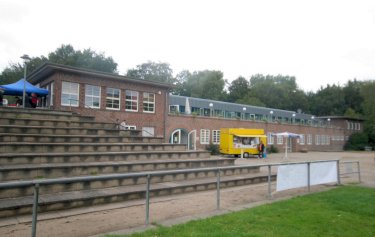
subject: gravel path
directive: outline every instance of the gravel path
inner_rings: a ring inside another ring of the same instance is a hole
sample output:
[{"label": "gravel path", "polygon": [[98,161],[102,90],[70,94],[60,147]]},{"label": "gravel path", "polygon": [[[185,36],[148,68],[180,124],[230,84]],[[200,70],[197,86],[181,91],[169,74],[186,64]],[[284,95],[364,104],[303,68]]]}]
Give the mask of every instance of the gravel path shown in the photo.
[{"label": "gravel path", "polygon": [[[216,191],[206,191],[197,193],[171,196],[151,199],[150,210],[150,225],[146,228],[153,228],[156,224],[167,225],[167,226],[209,216],[235,211],[275,201],[289,198],[294,196],[307,194],[307,188],[279,192],[275,192],[275,185],[272,186],[272,199],[267,198],[268,184],[257,184],[259,185],[245,186],[225,189],[221,190],[220,203],[221,209],[216,211]],[[145,208],[144,201],[135,201],[131,202],[111,204],[97,207],[83,208],[38,215],[37,236],[72,237],[101,236],[105,233],[127,233],[145,229]],[[308,153],[288,153],[288,159],[283,158],[283,153],[270,154],[266,160],[250,159],[237,159],[235,164],[256,164],[303,161],[339,159],[345,161],[360,161],[362,185],[375,188],[375,152],[312,152]],[[31,227],[30,216],[5,219],[0,220],[0,236],[15,237],[31,235]],[[342,180],[343,184],[354,183],[358,181],[358,175],[346,175]],[[323,191],[334,187],[334,185],[311,186],[311,192]]]}]

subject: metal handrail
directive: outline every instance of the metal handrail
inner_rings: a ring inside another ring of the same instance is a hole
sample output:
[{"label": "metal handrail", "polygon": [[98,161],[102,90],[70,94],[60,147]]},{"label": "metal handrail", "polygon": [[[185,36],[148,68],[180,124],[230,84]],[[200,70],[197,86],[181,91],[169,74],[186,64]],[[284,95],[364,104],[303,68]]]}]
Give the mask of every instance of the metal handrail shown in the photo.
[{"label": "metal handrail", "polygon": [[298,164],[307,164],[308,168],[308,191],[310,192],[310,163],[337,162],[337,174],[338,184],[341,185],[340,179],[339,160],[328,160],[310,161],[298,162],[278,163],[274,163],[255,165],[239,165],[223,167],[188,169],[179,170],[159,171],[152,171],[136,173],[114,174],[87,176],[64,178],[60,178],[40,180],[20,181],[13,181],[5,183],[0,183],[0,189],[23,187],[30,187],[34,186],[34,194],[32,220],[32,237],[36,237],[37,211],[39,192],[40,186],[45,185],[69,183],[75,182],[96,181],[112,179],[130,178],[137,177],[146,177],[147,179],[145,191],[146,193],[146,217],[145,224],[149,225],[149,209],[150,195],[151,177],[154,176],[169,174],[179,174],[195,172],[210,171],[215,171],[217,175],[217,209],[220,209],[220,175],[221,171],[236,168],[245,168],[268,167],[268,198],[272,198],[271,189],[271,166],[278,166]]}]

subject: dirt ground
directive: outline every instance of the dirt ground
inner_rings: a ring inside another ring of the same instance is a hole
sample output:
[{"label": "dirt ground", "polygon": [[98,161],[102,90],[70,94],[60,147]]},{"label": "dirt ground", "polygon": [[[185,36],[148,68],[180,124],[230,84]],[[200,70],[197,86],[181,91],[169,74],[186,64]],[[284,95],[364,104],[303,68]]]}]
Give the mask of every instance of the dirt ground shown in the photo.
[{"label": "dirt ground", "polygon": [[[154,227],[158,224],[167,226],[185,222],[191,220],[243,209],[308,193],[306,188],[276,192],[274,183],[272,187],[272,199],[267,197],[268,184],[256,185],[222,189],[220,195],[220,210],[216,210],[216,191],[206,191],[197,193],[171,196],[151,199],[150,208],[150,225],[145,227],[145,208],[144,201],[136,201],[129,203],[118,203],[102,206],[63,211],[38,215],[37,236],[42,237],[48,236],[61,237],[73,237],[102,236],[107,233],[128,233]],[[361,185],[375,188],[375,152],[311,152],[309,153],[291,153],[286,160],[283,153],[270,154],[266,160],[251,159],[237,159],[235,164],[256,164],[320,160],[340,159],[342,161],[360,161],[361,177]],[[14,218],[0,219],[0,236],[12,237],[31,236],[31,215]],[[342,184],[358,183],[358,174],[351,174],[341,178]],[[311,187],[311,192],[323,191],[335,187],[335,185],[321,185]],[[349,172],[357,169],[347,166],[343,169]]]}]

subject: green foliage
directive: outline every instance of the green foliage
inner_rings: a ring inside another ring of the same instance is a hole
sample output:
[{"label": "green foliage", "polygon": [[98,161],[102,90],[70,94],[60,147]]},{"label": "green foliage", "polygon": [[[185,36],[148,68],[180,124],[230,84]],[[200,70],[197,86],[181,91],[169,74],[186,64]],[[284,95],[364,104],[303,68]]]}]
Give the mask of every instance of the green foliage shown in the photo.
[{"label": "green foliage", "polygon": [[62,45],[61,47],[55,50],[55,52],[49,53],[48,61],[59,64],[67,65],[84,68],[91,69],[99,71],[113,73],[117,73],[117,65],[111,57],[105,57],[104,53],[97,53],[89,49],[84,49],[83,51],[79,50],[75,50],[72,45]]},{"label": "green foliage", "polygon": [[206,150],[208,150],[211,154],[212,155],[219,155],[220,153],[219,145],[214,144],[210,143],[210,144],[206,146]]},{"label": "green foliage", "polygon": [[266,76],[259,74],[250,77],[250,91],[251,97],[255,97],[267,107],[288,110],[292,110],[297,111],[299,108],[303,111],[307,112],[308,108],[308,102],[307,95],[303,91],[299,90],[297,86],[295,77],[285,76],[280,75],[276,76],[268,75]]},{"label": "green foliage", "polygon": [[278,153],[279,151],[278,147],[277,147],[273,145],[270,146],[265,149],[267,149],[267,153],[269,154],[274,153]]},{"label": "green foliage", "polygon": [[224,92],[225,81],[223,78],[223,73],[219,71],[212,71],[207,70],[201,71],[191,73],[187,71],[185,71],[181,74],[178,75],[178,80],[176,92],[180,95],[208,99],[219,100],[223,100],[226,96]]},{"label": "green foliage", "polygon": [[173,71],[168,63],[160,63],[162,62],[157,63],[149,61],[146,63],[142,63],[144,64],[137,65],[135,69],[129,69],[127,72],[127,76],[130,77],[146,80],[156,81],[166,83],[175,83],[175,80],[173,76]]},{"label": "green foliage", "polygon": [[[82,51],[78,50],[79,51],[74,50],[73,46],[69,45],[63,45],[59,48],[58,48],[53,52],[49,53],[48,58],[44,56],[36,57],[32,57],[29,63],[27,63],[27,74],[29,74],[44,63],[48,61],[49,62],[83,68],[106,72],[113,73],[117,73],[117,65],[111,57],[105,57],[103,53],[97,53],[90,49],[86,49]],[[17,63],[15,64],[11,64],[6,68],[3,71],[0,75],[0,80],[2,84],[7,84],[15,82],[24,77],[24,65]]]},{"label": "green foliage", "polygon": [[228,89],[229,94],[228,97],[228,101],[231,102],[235,102],[240,100],[248,96],[249,92],[249,81],[247,80],[243,77],[239,77],[231,83]]},{"label": "green foliage", "polygon": [[128,236],[139,237],[162,236],[164,237],[173,236],[185,237],[186,236],[254,236],[271,237],[275,236],[284,237],[294,237],[338,236],[343,237],[362,236],[366,237],[375,236],[375,204],[374,199],[375,193],[375,189],[369,188],[350,186],[344,186],[324,192],[301,196],[287,200],[281,201],[227,214],[204,219],[191,221],[187,223],[169,227],[159,226],[144,232],[132,234]]},{"label": "green foliage", "polygon": [[367,146],[369,145],[368,140],[368,134],[364,133],[353,133],[349,138],[344,147],[345,150],[364,150],[365,146]]}]

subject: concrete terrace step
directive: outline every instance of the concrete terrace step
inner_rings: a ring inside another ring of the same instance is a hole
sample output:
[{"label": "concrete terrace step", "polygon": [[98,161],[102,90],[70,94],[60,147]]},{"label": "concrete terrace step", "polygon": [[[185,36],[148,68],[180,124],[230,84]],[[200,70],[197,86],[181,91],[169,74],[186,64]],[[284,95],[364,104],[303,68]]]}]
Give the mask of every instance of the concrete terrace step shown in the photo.
[{"label": "concrete terrace step", "polygon": [[14,134],[12,133],[19,134],[21,133],[26,134],[45,134],[66,135],[119,135],[119,130],[115,129],[104,129],[92,128],[70,127],[38,126],[26,126],[6,125],[0,125],[0,133],[9,133]]},{"label": "concrete terrace step", "polygon": [[69,152],[55,153],[0,153],[0,165],[30,164],[55,163],[65,163],[88,162],[104,162],[108,161],[112,162],[123,161],[131,162],[134,161],[157,160],[161,160],[174,159],[178,160],[182,159],[205,158],[209,158],[211,154],[207,151],[188,151],[184,150],[182,151],[142,151],[120,152],[79,152],[67,153]]},{"label": "concrete terrace step", "polygon": [[186,146],[182,144],[156,143],[9,143],[5,142],[1,144],[0,153],[45,153],[68,152],[116,152],[145,151],[178,151],[185,150]]},{"label": "concrete terrace step", "polygon": [[149,137],[131,136],[127,136],[103,135],[100,136],[96,135],[64,135],[42,134],[16,134],[0,133],[0,143],[3,142],[21,143],[25,142],[34,143],[76,143],[80,142],[85,143],[136,143],[140,142],[151,143],[161,143],[165,140],[160,137]]},{"label": "concrete terrace step", "polygon": [[18,118],[31,119],[31,118],[35,120],[42,119],[55,119],[65,121],[63,120],[74,121],[93,121],[96,119],[92,116],[88,116],[76,115],[71,112],[67,111],[59,111],[43,109],[38,108],[36,109],[29,108],[11,107],[0,107],[0,117],[3,118]]},{"label": "concrete terrace step", "polygon": [[91,128],[95,128],[116,129],[117,127],[118,126],[114,123],[108,123],[89,121],[73,121],[69,120],[53,119],[48,119],[42,118],[35,120],[37,119],[29,118],[7,118],[1,117],[0,120],[0,124],[2,125],[25,126],[58,127],[72,127]]},{"label": "concrete terrace step", "polygon": [[[49,194],[43,194],[42,190],[40,191],[39,206],[39,212],[44,212],[102,204],[116,202],[126,201],[145,198],[145,185],[134,185],[130,186],[123,186],[97,190],[96,189]],[[153,184],[150,187],[150,197],[163,196],[216,189],[216,184],[217,180],[214,176],[209,178],[202,178],[198,180],[189,180],[175,181]],[[26,196],[17,198],[0,199],[0,217],[7,217],[31,213],[33,200],[33,196]],[[268,175],[252,174],[243,174],[238,176],[233,176],[221,177],[221,188],[225,188],[243,185],[248,185],[268,182]],[[276,175],[272,174],[271,180],[276,180]]]},{"label": "concrete terrace step", "polygon": [[14,180],[28,180],[40,178],[49,178],[68,177],[90,175],[94,175],[114,173],[140,172],[151,171],[159,171],[163,170],[184,169],[201,168],[210,167],[219,167],[231,165],[234,165],[234,159],[217,158],[215,159],[207,158],[205,159],[195,159],[173,160],[137,161],[139,162],[107,162],[75,163],[48,164],[50,163],[38,164],[6,165],[0,167],[0,179],[2,182]]},{"label": "concrete terrace step", "polygon": [[[88,180],[80,181],[59,182],[58,184],[44,185],[40,186],[40,192],[44,194],[51,194],[55,193],[76,191],[96,189],[102,189],[121,186],[132,186],[146,183],[146,176],[140,176],[117,178],[115,174],[107,174],[105,180],[87,181]],[[150,182],[153,183],[176,182],[186,180],[195,180],[197,181],[204,178],[216,177],[216,172],[211,169],[208,168],[204,169],[197,169],[193,170],[185,169],[183,174],[178,171],[180,170],[171,170],[165,173],[155,175],[155,171],[149,172],[152,174]],[[33,194],[33,187],[26,188],[24,187],[14,187],[16,188],[0,189],[0,199],[9,198],[13,198],[31,195]],[[255,167],[229,166],[222,170],[222,176],[233,176],[259,172],[260,168]],[[125,173],[128,175],[137,174],[137,172],[133,173]],[[2,184],[9,184],[9,182],[2,182]],[[63,181],[64,177],[58,180]],[[20,181],[12,181],[16,183]],[[83,180],[86,177],[82,176]],[[30,180],[26,182],[33,182]]]}]

